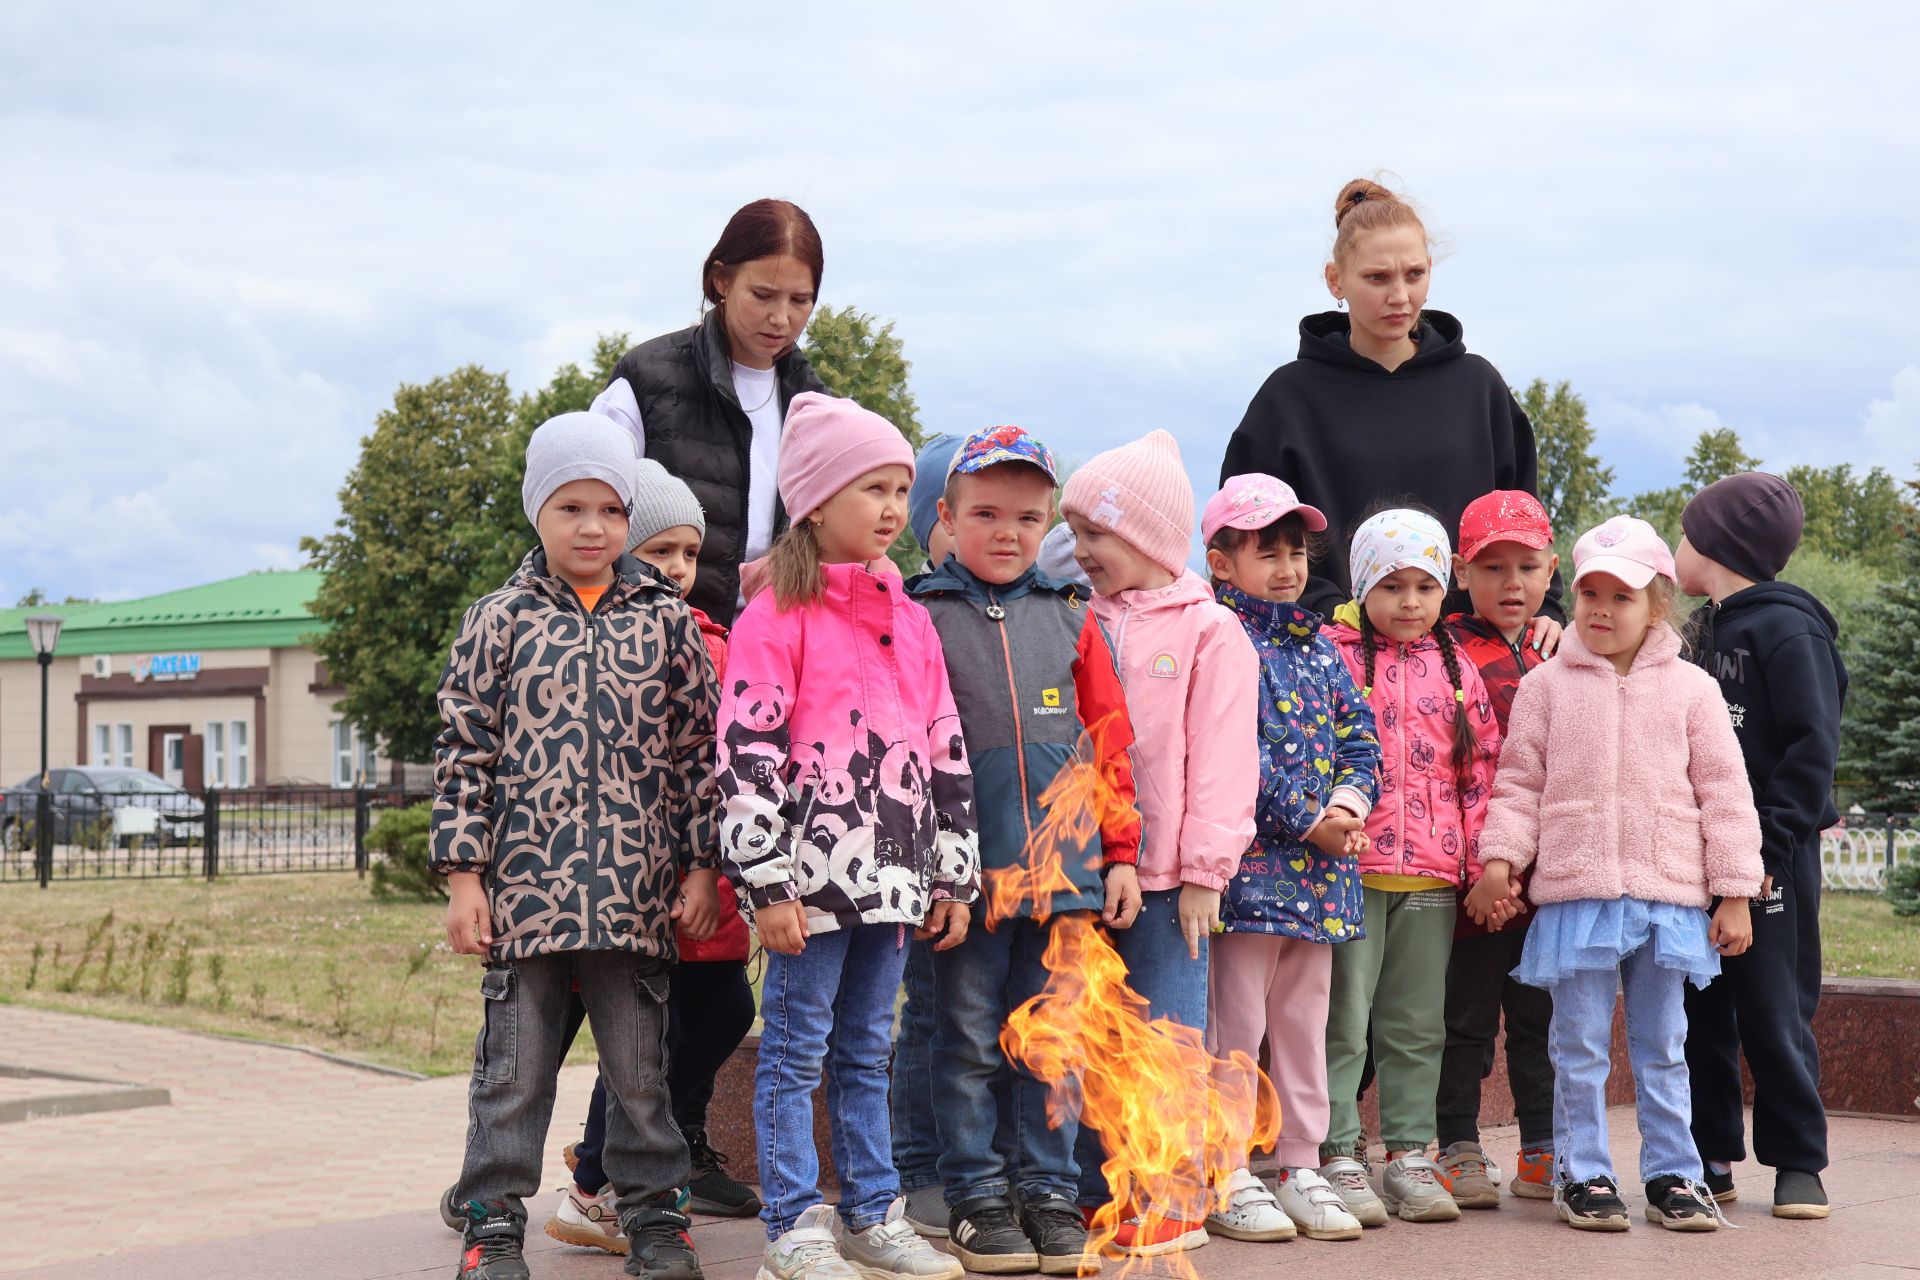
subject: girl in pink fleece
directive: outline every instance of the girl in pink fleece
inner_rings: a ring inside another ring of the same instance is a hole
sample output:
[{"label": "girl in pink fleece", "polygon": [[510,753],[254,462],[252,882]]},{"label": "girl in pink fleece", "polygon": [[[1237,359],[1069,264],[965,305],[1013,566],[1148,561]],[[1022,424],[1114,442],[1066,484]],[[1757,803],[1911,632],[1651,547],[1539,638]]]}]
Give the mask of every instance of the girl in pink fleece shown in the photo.
[{"label": "girl in pink fleece", "polygon": [[1576,1229],[1615,1231],[1629,1227],[1608,1151],[1605,1092],[1615,994],[1624,987],[1629,1050],[1635,1083],[1648,1219],[1674,1230],[1714,1230],[1719,1223],[1692,1137],[1683,981],[1703,987],[1719,972],[1720,956],[1741,954],[1752,940],[1748,901],[1762,886],[1761,835],[1740,748],[1716,681],[1681,657],[1681,640],[1666,620],[1675,592],[1673,555],[1647,523],[1621,515],[1584,534],[1575,547],[1575,630],[1565,636],[1556,658],[1523,679],[1511,711],[1507,744],[1482,842],[1485,873],[1467,900],[1468,913],[1497,927],[1520,908],[1511,891],[1511,873],[1531,870],[1527,887],[1537,910],[1515,977],[1554,993],[1549,1049],[1556,1073],[1556,1211]]},{"label": "girl in pink fleece", "polygon": [[[1159,431],[1095,457],[1069,477],[1059,505],[1076,538],[1075,558],[1095,590],[1092,609],[1110,635],[1135,732],[1135,777],[1144,830],[1137,868],[1143,903],[1133,926],[1109,937],[1128,969],[1128,984],[1149,1003],[1150,1015],[1206,1030],[1209,935],[1220,928],[1220,899],[1252,837],[1260,778],[1257,739],[1259,660],[1237,616],[1216,601],[1209,585],[1186,566],[1194,531],[1194,499],[1173,436]],[[1159,1206],[1122,1224],[1116,1244],[1125,1251],[1150,1255],[1206,1244],[1207,1191],[1197,1176],[1192,1202]],[[1109,1201],[1098,1134],[1083,1127],[1078,1148],[1082,1205],[1097,1206]]]}]

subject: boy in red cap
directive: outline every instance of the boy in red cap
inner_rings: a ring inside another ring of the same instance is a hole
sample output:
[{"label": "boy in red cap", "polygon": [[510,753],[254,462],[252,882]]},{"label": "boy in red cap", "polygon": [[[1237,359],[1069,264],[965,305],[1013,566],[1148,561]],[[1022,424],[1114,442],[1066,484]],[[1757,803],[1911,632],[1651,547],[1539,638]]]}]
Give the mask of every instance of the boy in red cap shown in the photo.
[{"label": "boy in red cap", "polygon": [[[1498,1208],[1498,1178],[1479,1143],[1480,1082],[1492,1072],[1495,1037],[1505,1012],[1507,1067],[1520,1127],[1519,1167],[1510,1189],[1522,1198],[1551,1198],[1553,1182],[1553,1072],[1546,1043],[1553,1005],[1548,991],[1519,983],[1509,975],[1519,962],[1529,916],[1523,915],[1501,932],[1489,932],[1462,911],[1449,963],[1446,990],[1446,1037],[1436,1109],[1442,1175],[1460,1208]],[[1469,504],[1462,516],[1455,567],[1456,583],[1470,595],[1473,612],[1448,617],[1458,648],[1479,668],[1503,737],[1516,692],[1525,673],[1545,661],[1553,646],[1532,644],[1527,631],[1559,569],[1549,517],[1537,498],[1523,491],[1494,491]]]}]

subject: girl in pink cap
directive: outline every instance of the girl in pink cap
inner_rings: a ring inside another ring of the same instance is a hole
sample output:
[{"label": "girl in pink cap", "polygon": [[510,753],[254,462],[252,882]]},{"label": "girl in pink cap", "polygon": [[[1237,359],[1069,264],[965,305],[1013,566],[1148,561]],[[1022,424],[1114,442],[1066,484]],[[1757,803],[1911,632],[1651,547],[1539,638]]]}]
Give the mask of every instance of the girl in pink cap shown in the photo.
[{"label": "girl in pink cap", "polygon": [[[766,1236],[762,1280],[848,1280],[893,1275],[959,1280],[961,1264],[926,1245],[907,1224],[889,1143],[888,1074],[894,1013],[911,933],[947,950],[965,938],[979,874],[971,775],[940,642],[925,608],[908,598],[898,577],[873,572],[866,563],[884,555],[906,521],[914,452],[893,424],[850,401],[810,392],[795,396],[778,457],[780,500],[795,519],[768,557],[769,588],[752,598],[736,621],[717,723],[722,855],[769,957],[762,990],[763,1033],[753,1091]],[[812,1097],[831,1059],[830,1119],[842,1191],[837,1214],[819,1190]]]},{"label": "girl in pink cap", "polygon": [[1485,872],[1467,899],[1468,913],[1498,929],[1520,906],[1511,889],[1512,874],[1529,871],[1529,896],[1538,907],[1515,976],[1554,995],[1548,1047],[1555,1069],[1555,1211],[1578,1230],[1621,1231],[1630,1226],[1608,1151],[1605,1090],[1615,995],[1624,988],[1629,1049],[1635,1085],[1648,1218],[1671,1230],[1712,1231],[1720,1223],[1692,1137],[1683,982],[1703,987],[1719,973],[1721,957],[1745,952],[1752,935],[1748,900],[1761,886],[1760,829],[1738,742],[1716,681],[1681,657],[1681,639],[1668,622],[1676,587],[1673,555],[1648,523],[1621,515],[1584,534],[1574,548],[1575,623],[1554,660],[1529,674],[1518,690],[1481,845]]}]

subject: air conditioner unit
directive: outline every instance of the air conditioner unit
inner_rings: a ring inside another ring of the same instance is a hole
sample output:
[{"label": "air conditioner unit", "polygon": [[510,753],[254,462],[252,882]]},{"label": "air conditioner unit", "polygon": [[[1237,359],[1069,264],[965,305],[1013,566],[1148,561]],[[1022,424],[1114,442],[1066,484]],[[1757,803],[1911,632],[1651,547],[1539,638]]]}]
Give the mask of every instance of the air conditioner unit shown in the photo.
[{"label": "air conditioner unit", "polygon": [[99,654],[92,656],[92,675],[98,679],[105,679],[112,676],[112,660],[110,655]]}]

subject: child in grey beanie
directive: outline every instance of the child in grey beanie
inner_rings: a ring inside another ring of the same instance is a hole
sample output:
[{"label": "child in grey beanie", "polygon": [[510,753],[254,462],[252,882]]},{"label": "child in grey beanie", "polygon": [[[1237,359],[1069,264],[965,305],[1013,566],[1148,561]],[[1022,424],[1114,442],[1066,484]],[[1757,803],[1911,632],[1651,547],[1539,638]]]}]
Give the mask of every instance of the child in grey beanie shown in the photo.
[{"label": "child in grey beanie", "polygon": [[535,430],[527,446],[523,490],[523,509],[529,521],[538,527],[538,512],[555,491],[574,480],[593,479],[608,483],[622,503],[631,506],[634,497],[635,459],[632,436],[611,418],[583,411],[561,414],[549,419]]},{"label": "child in grey beanie", "polygon": [[627,549],[630,553],[664,530],[682,526],[692,527],[703,541],[706,527],[703,510],[688,484],[668,472],[663,465],[652,459],[637,459],[632,494]]}]

